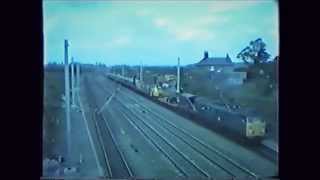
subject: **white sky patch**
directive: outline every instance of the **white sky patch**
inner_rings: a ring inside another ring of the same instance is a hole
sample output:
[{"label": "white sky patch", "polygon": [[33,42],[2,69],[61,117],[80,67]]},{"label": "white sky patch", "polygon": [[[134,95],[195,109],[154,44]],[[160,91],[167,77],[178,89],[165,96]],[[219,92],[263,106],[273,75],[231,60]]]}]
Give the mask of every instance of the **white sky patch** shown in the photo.
[{"label": "white sky patch", "polygon": [[217,16],[205,16],[197,18],[197,20],[195,22],[200,25],[212,25],[224,23],[228,22],[229,19],[227,17]]},{"label": "white sky patch", "polygon": [[272,27],[270,31],[271,35],[271,36],[273,39],[275,44],[276,54],[279,54],[279,41],[280,43],[279,34],[279,21],[278,6],[276,7],[277,9],[274,14],[272,18],[269,19],[272,19],[271,23],[271,27]]},{"label": "white sky patch", "polygon": [[139,16],[147,16],[151,13],[147,10],[145,9],[140,10],[136,11],[136,15]]},{"label": "white sky patch", "polygon": [[279,54],[279,32],[278,25],[275,26],[277,27],[271,30],[271,35],[275,43],[275,48],[277,52],[275,53]]},{"label": "white sky patch", "polygon": [[249,28],[245,29],[245,32],[250,34],[254,34],[258,33],[258,32],[257,28],[251,27],[247,27]]},{"label": "white sky patch", "polygon": [[155,18],[157,19],[153,19],[155,20],[153,21],[156,26],[159,27],[164,27],[168,26],[168,20],[164,18]]},{"label": "white sky patch", "polygon": [[273,22],[274,22],[274,25],[272,26],[271,33],[273,38],[278,41],[279,35],[279,22],[277,17],[273,17],[275,18]]},{"label": "white sky patch", "polygon": [[210,4],[208,6],[209,12],[215,13],[219,13],[223,12],[232,11],[240,9],[249,7],[267,1],[259,0],[255,1],[251,0],[242,1],[236,0],[238,1],[227,0],[229,1],[216,1],[210,2]]},{"label": "white sky patch", "polygon": [[60,18],[59,16],[54,16],[50,17],[44,17],[44,35],[46,35],[52,33],[52,30],[58,26],[59,26]]},{"label": "white sky patch", "polygon": [[211,29],[209,32],[209,29],[205,27],[190,26],[188,27],[178,27],[174,29],[171,30],[171,33],[174,34],[176,39],[185,41],[186,40],[196,40],[194,41],[201,40],[208,40],[214,37],[213,35],[214,33]]},{"label": "white sky patch", "polygon": [[195,37],[196,33],[195,31],[189,30],[184,30],[180,31],[177,31],[175,34],[177,39],[180,40],[190,40]]},{"label": "white sky patch", "polygon": [[129,45],[132,42],[130,37],[126,36],[122,36],[114,38],[109,42],[105,43],[105,47],[109,48],[114,47],[120,47]]},{"label": "white sky patch", "polygon": [[174,32],[174,34],[177,40],[183,40],[181,41],[192,40],[208,40],[214,38],[213,33],[205,30],[197,29],[179,29]]},{"label": "white sky patch", "polygon": [[119,37],[115,39],[114,42],[116,45],[122,45],[120,46],[125,45],[131,44],[129,43],[131,42],[130,38],[126,37]]},{"label": "white sky patch", "polygon": [[174,36],[176,40],[182,41],[193,40],[208,40],[214,38],[214,32],[212,28],[212,26],[217,26],[228,21],[227,17],[216,16],[212,16],[206,15],[208,16],[204,16],[188,18],[180,20],[169,18],[162,17],[158,17],[153,19],[153,24],[158,28],[160,28],[168,32],[168,34],[172,35]]}]

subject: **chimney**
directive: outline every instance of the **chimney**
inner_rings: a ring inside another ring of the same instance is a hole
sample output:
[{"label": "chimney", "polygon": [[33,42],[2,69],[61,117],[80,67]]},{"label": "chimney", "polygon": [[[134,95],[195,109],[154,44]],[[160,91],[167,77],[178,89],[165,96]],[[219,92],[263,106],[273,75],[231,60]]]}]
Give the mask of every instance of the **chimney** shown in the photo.
[{"label": "chimney", "polygon": [[227,52],[226,57],[227,62],[233,63],[232,62],[232,60],[230,58],[228,53]]},{"label": "chimney", "polygon": [[204,54],[204,58],[202,59],[207,59],[208,57],[208,51],[205,51]]}]

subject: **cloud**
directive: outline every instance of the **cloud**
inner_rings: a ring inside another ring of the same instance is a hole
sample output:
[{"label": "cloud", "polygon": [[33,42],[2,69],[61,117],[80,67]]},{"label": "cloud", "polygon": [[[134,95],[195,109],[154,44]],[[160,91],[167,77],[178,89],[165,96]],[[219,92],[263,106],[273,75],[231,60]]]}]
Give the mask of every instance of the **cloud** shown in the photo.
[{"label": "cloud", "polygon": [[271,37],[272,37],[274,42],[275,42],[276,53],[278,54],[279,48],[279,24],[278,11],[276,11],[271,19],[272,19],[272,21],[270,25],[271,29],[270,30]]},{"label": "cloud", "polygon": [[217,16],[213,17],[214,16],[203,16],[201,17],[194,17],[190,19],[186,20],[179,21],[175,19],[173,19],[162,17],[158,17],[153,19],[153,23],[156,27],[164,30],[170,34],[170,35],[174,36],[176,40],[182,41],[193,40],[206,40],[210,39],[214,37],[214,33],[212,29],[212,26],[217,25],[219,24],[227,21],[227,18],[221,18]]},{"label": "cloud", "polygon": [[119,37],[115,39],[114,38],[114,43],[117,45],[123,46],[121,45],[126,45],[130,44],[131,41],[130,38],[126,37]]},{"label": "cloud", "polygon": [[45,17],[44,22],[44,34],[46,35],[52,32],[54,29],[55,28],[61,24],[59,24],[61,21],[60,16],[54,16],[50,17]]},{"label": "cloud", "polygon": [[244,33],[245,32],[249,34],[254,34],[258,33],[258,31],[257,27],[248,27],[244,29]]},{"label": "cloud", "polygon": [[191,19],[191,21],[193,22],[189,23],[195,26],[201,27],[216,26],[224,24],[230,21],[229,17],[225,16],[217,15],[207,15],[205,16],[201,16],[197,18]]},{"label": "cloud", "polygon": [[276,28],[271,30],[271,35],[273,39],[274,43],[275,41],[275,47],[278,54],[279,48],[279,32],[278,28]]},{"label": "cloud", "polygon": [[105,43],[105,47],[109,48],[114,47],[121,47],[126,46],[130,44],[131,44],[132,41],[130,37],[126,36],[119,36],[115,38],[114,38],[109,42]]},{"label": "cloud", "polygon": [[197,33],[196,31],[192,30],[178,30],[180,31],[176,31],[175,34],[177,39],[180,40],[190,40],[195,37],[195,36]]},{"label": "cloud", "polygon": [[226,20],[226,18],[210,16],[204,16],[197,19],[198,24],[203,25],[208,25],[216,23],[225,22]]},{"label": "cloud", "polygon": [[168,26],[168,22],[169,23],[167,19],[163,18],[155,18],[153,21],[156,26],[159,27],[164,27]]},{"label": "cloud", "polygon": [[174,34],[177,40],[185,41],[188,40],[206,40],[210,39],[214,37],[212,32],[206,31],[207,30],[195,29],[190,28],[188,29],[179,29],[175,30]]},{"label": "cloud", "polygon": [[229,0],[231,1],[214,1],[209,3],[208,8],[209,12],[213,13],[217,13],[226,12],[237,10],[245,8],[250,7],[257,4],[264,2],[266,2],[261,0],[257,1],[233,1]]},{"label": "cloud", "polygon": [[150,12],[148,10],[144,9],[136,11],[136,15],[139,16],[146,16],[150,15]]}]

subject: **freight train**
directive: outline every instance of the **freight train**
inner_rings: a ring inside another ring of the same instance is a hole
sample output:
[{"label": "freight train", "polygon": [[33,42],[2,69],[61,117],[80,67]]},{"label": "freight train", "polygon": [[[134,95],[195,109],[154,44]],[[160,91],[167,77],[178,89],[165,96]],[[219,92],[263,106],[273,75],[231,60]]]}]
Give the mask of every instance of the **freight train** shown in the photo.
[{"label": "freight train", "polygon": [[266,122],[259,117],[256,113],[252,112],[241,113],[235,110],[231,110],[221,104],[213,103],[205,98],[197,96],[187,93],[170,93],[163,91],[160,87],[156,86],[150,87],[140,86],[133,82],[133,80],[129,78],[124,78],[120,76],[108,74],[108,77],[116,81],[121,83],[126,86],[154,99],[165,103],[171,107],[175,110],[184,114],[188,114],[199,119],[211,127],[215,127],[217,129],[232,133],[240,138],[256,142],[262,140],[266,133]]},{"label": "freight train", "polygon": [[265,136],[266,130],[266,122],[261,119],[257,113],[252,111],[246,113],[238,112],[235,110],[231,110],[221,105],[211,104],[213,103],[207,102],[204,98],[198,97],[194,97],[193,102],[200,115],[204,116],[215,124],[219,127],[225,128],[234,132],[235,132],[241,136],[252,139],[253,138],[260,138]]}]

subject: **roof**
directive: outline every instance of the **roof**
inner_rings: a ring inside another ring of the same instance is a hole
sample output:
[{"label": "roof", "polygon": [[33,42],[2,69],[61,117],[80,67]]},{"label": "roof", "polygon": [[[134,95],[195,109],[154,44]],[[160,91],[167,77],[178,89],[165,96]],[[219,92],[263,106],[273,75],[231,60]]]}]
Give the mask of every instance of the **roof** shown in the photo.
[{"label": "roof", "polygon": [[193,97],[197,96],[196,95],[189,93],[181,93],[181,95],[188,98]]},{"label": "roof", "polygon": [[198,66],[233,66],[233,62],[231,60],[228,54],[227,55],[226,57],[208,57],[208,55],[204,55],[206,56],[199,62],[195,64]]}]

